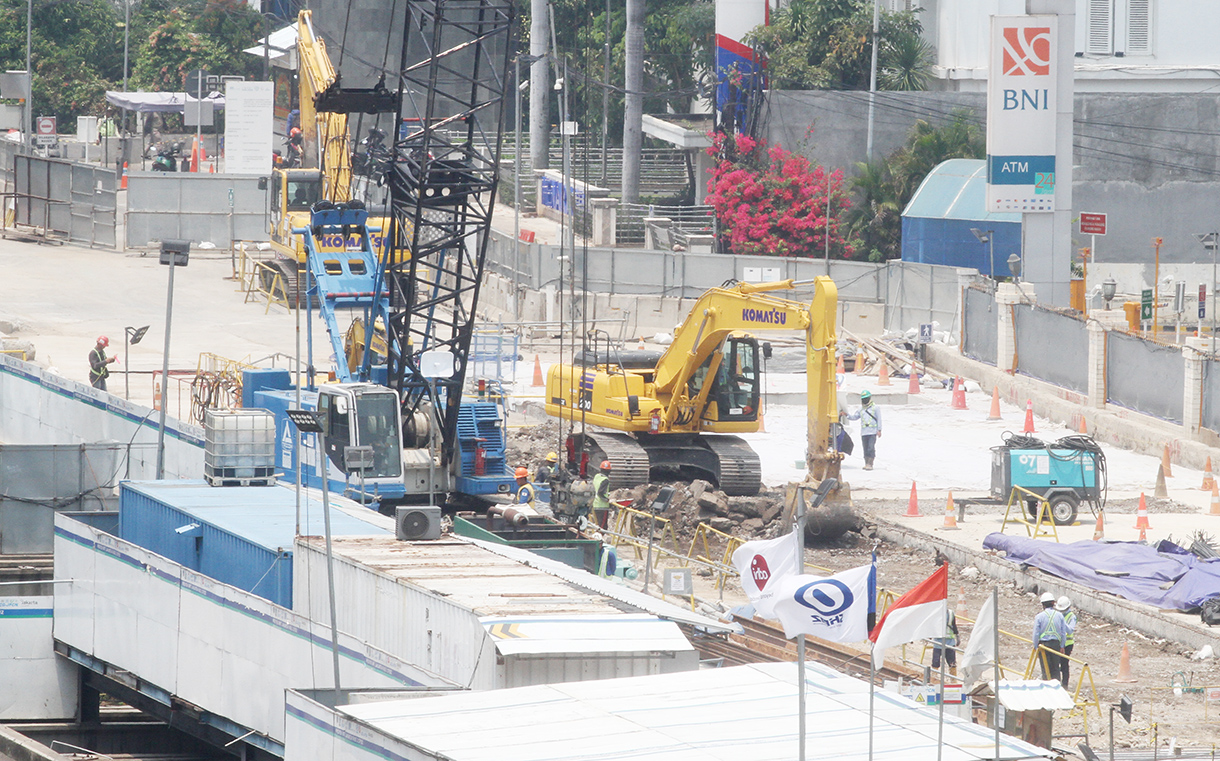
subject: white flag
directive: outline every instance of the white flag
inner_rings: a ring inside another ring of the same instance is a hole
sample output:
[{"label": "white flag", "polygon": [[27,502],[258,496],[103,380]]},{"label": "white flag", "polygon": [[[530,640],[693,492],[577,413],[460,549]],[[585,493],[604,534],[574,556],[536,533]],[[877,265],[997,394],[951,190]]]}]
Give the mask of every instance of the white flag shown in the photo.
[{"label": "white flag", "polygon": [[775,539],[745,542],[733,553],[732,562],[739,574],[743,589],[758,614],[765,618],[776,618],[773,607],[775,583],[779,578],[797,575],[799,546],[797,534],[793,532]]},{"label": "white flag", "polygon": [[776,586],[774,608],[776,616],[782,623],[786,637],[793,638],[802,633],[837,642],[859,642],[868,638],[868,616],[875,569],[871,564],[845,571],[829,577],[799,575],[781,579]]},{"label": "white flag", "polygon": [[976,683],[984,671],[995,661],[995,638],[993,597],[989,596],[981,607],[963,656],[961,667],[962,680],[967,688]]}]

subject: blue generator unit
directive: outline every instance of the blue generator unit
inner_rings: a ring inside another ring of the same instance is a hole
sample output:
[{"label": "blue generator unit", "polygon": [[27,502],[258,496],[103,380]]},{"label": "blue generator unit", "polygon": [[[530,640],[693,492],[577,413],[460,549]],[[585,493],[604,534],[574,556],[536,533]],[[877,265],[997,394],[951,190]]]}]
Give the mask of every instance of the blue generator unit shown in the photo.
[{"label": "blue generator unit", "polygon": [[1051,515],[1057,525],[1070,525],[1075,522],[1081,505],[1086,503],[1094,514],[1102,507],[1106,488],[1105,456],[1100,447],[1090,436],[1070,436],[1049,445],[1031,437],[1012,435],[1003,445],[992,448],[992,461],[990,494],[993,499],[1007,502],[1016,486],[1029,492],[1018,494],[1031,518],[1036,517],[1039,503],[1042,499],[1049,503]]}]

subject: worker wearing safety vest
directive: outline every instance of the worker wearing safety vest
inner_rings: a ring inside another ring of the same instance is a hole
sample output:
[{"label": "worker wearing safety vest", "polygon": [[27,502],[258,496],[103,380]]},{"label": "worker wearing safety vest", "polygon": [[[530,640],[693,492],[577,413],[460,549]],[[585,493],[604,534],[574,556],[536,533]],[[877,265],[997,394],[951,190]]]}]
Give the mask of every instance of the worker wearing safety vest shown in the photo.
[{"label": "worker wearing safety vest", "polygon": [[864,470],[872,470],[874,465],[876,441],[880,436],[882,427],[881,416],[881,411],[875,402],[870,391],[865,390],[860,393],[861,408],[848,416],[852,420],[861,420],[860,429],[865,461]]},{"label": "worker wearing safety vest", "polygon": [[610,505],[609,500],[609,474],[611,470],[611,464],[608,460],[604,460],[599,467],[599,472],[592,478],[592,484],[594,493],[592,506],[594,510],[603,509],[609,509]]},{"label": "worker wearing safety vest", "polygon": [[958,627],[954,610],[950,609],[947,613],[946,622],[946,636],[932,639],[933,646],[932,669],[939,669],[942,653],[944,654],[944,660],[950,674],[956,676],[956,647],[958,639]]},{"label": "worker wearing safety vest", "polygon": [[108,346],[109,341],[107,336],[103,335],[98,337],[95,348],[90,351],[88,357],[90,368],[89,379],[92,386],[103,391],[107,390],[106,380],[109,375],[108,365],[116,361],[116,357],[107,357],[105,350]]},{"label": "worker wearing safety vest", "polygon": [[[1056,603],[1055,609],[1062,614],[1066,625],[1066,633],[1063,652],[1065,656],[1070,656],[1074,646],[1074,635],[1077,624],[1077,617],[1070,600],[1067,596],[1061,596]],[[1061,659],[1060,672],[1061,682],[1066,689],[1070,681],[1069,662],[1066,657]]]},{"label": "worker wearing safety vest", "polygon": [[1032,640],[1035,648],[1041,646],[1046,648],[1045,658],[1038,658],[1043,665],[1043,679],[1061,678],[1061,656],[1067,635],[1067,626],[1064,616],[1054,608],[1056,600],[1052,593],[1044,592],[1040,598],[1043,609],[1035,618]]},{"label": "worker wearing safety vest", "polygon": [[528,505],[532,506],[535,500],[535,491],[533,486],[529,481],[529,473],[527,468],[518,466],[515,470],[515,477],[517,485],[517,490],[515,498],[517,504]]},{"label": "worker wearing safety vest", "polygon": [[546,455],[544,463],[538,466],[533,479],[535,483],[547,484],[555,476],[558,465],[558,454],[553,451]]}]

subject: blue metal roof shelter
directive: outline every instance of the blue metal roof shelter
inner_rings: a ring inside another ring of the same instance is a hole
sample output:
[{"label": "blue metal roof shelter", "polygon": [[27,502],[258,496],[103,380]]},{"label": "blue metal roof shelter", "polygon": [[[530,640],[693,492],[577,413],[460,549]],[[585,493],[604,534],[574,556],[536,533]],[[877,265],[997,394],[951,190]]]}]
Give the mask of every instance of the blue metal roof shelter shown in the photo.
[{"label": "blue metal roof shelter", "polygon": [[[207,576],[258,595],[284,607],[292,608],[292,558],[297,525],[295,491],[285,486],[212,487],[204,481],[125,481],[120,484],[119,537]],[[378,515],[370,509],[368,521],[332,507],[331,518],[333,535],[384,535],[392,533],[374,523]],[[302,495],[300,530],[303,535],[323,535],[324,518],[320,499]]]},{"label": "blue metal roof shelter", "polygon": [[973,268],[986,275],[992,275],[992,248],[975,237],[970,228],[993,231],[995,275],[1008,277],[1007,259],[1010,254],[1022,252],[1022,234],[1021,213],[990,213],[985,210],[986,161],[970,159],[951,159],[938,165],[926,176],[902,214],[902,260],[915,262]]}]

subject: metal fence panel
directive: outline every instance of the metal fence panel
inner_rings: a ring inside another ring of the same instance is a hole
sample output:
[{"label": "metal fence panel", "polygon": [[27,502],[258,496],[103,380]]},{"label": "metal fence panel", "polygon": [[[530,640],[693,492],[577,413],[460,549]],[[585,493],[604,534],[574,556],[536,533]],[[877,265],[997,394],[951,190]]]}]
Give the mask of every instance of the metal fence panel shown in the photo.
[{"label": "metal fence panel", "polygon": [[0,155],[0,164],[12,159],[12,189],[16,196],[15,218],[18,223],[44,229],[47,235],[56,235],[84,245],[114,247],[116,242],[115,227],[116,205],[116,176],[113,170],[94,165],[13,153],[6,148]]},{"label": "metal fence panel", "polygon": [[1088,393],[1088,338],[1085,323],[1080,319],[1039,306],[1018,306],[1013,310],[1017,361],[1017,370],[1021,373],[1082,393]]},{"label": "metal fence panel", "polygon": [[1202,399],[1200,424],[1205,428],[1220,433],[1220,362],[1213,360],[1203,360]]},{"label": "metal fence panel", "polygon": [[960,291],[959,268],[894,260],[885,263],[885,292],[886,314],[885,329],[901,333],[928,322],[958,338],[959,327]]},{"label": "metal fence panel", "polygon": [[998,306],[992,293],[976,288],[964,288],[963,292],[964,302],[964,313],[962,341],[962,353],[976,360],[993,365],[997,364],[998,316]]},{"label": "metal fence panel", "polygon": [[267,191],[259,188],[259,177],[242,175],[145,172],[130,172],[128,180],[126,223],[126,242],[128,247],[143,247],[164,239],[186,239],[196,242],[210,242],[227,249],[231,240],[261,240],[267,238]]},{"label": "metal fence panel", "polygon": [[[1185,362],[1180,348],[1167,346],[1115,331],[1109,331],[1107,335],[1106,370],[1107,402],[1179,423],[1183,421],[1183,395],[1180,391],[1185,383]],[[1167,394],[1167,389],[1180,390]]]}]

